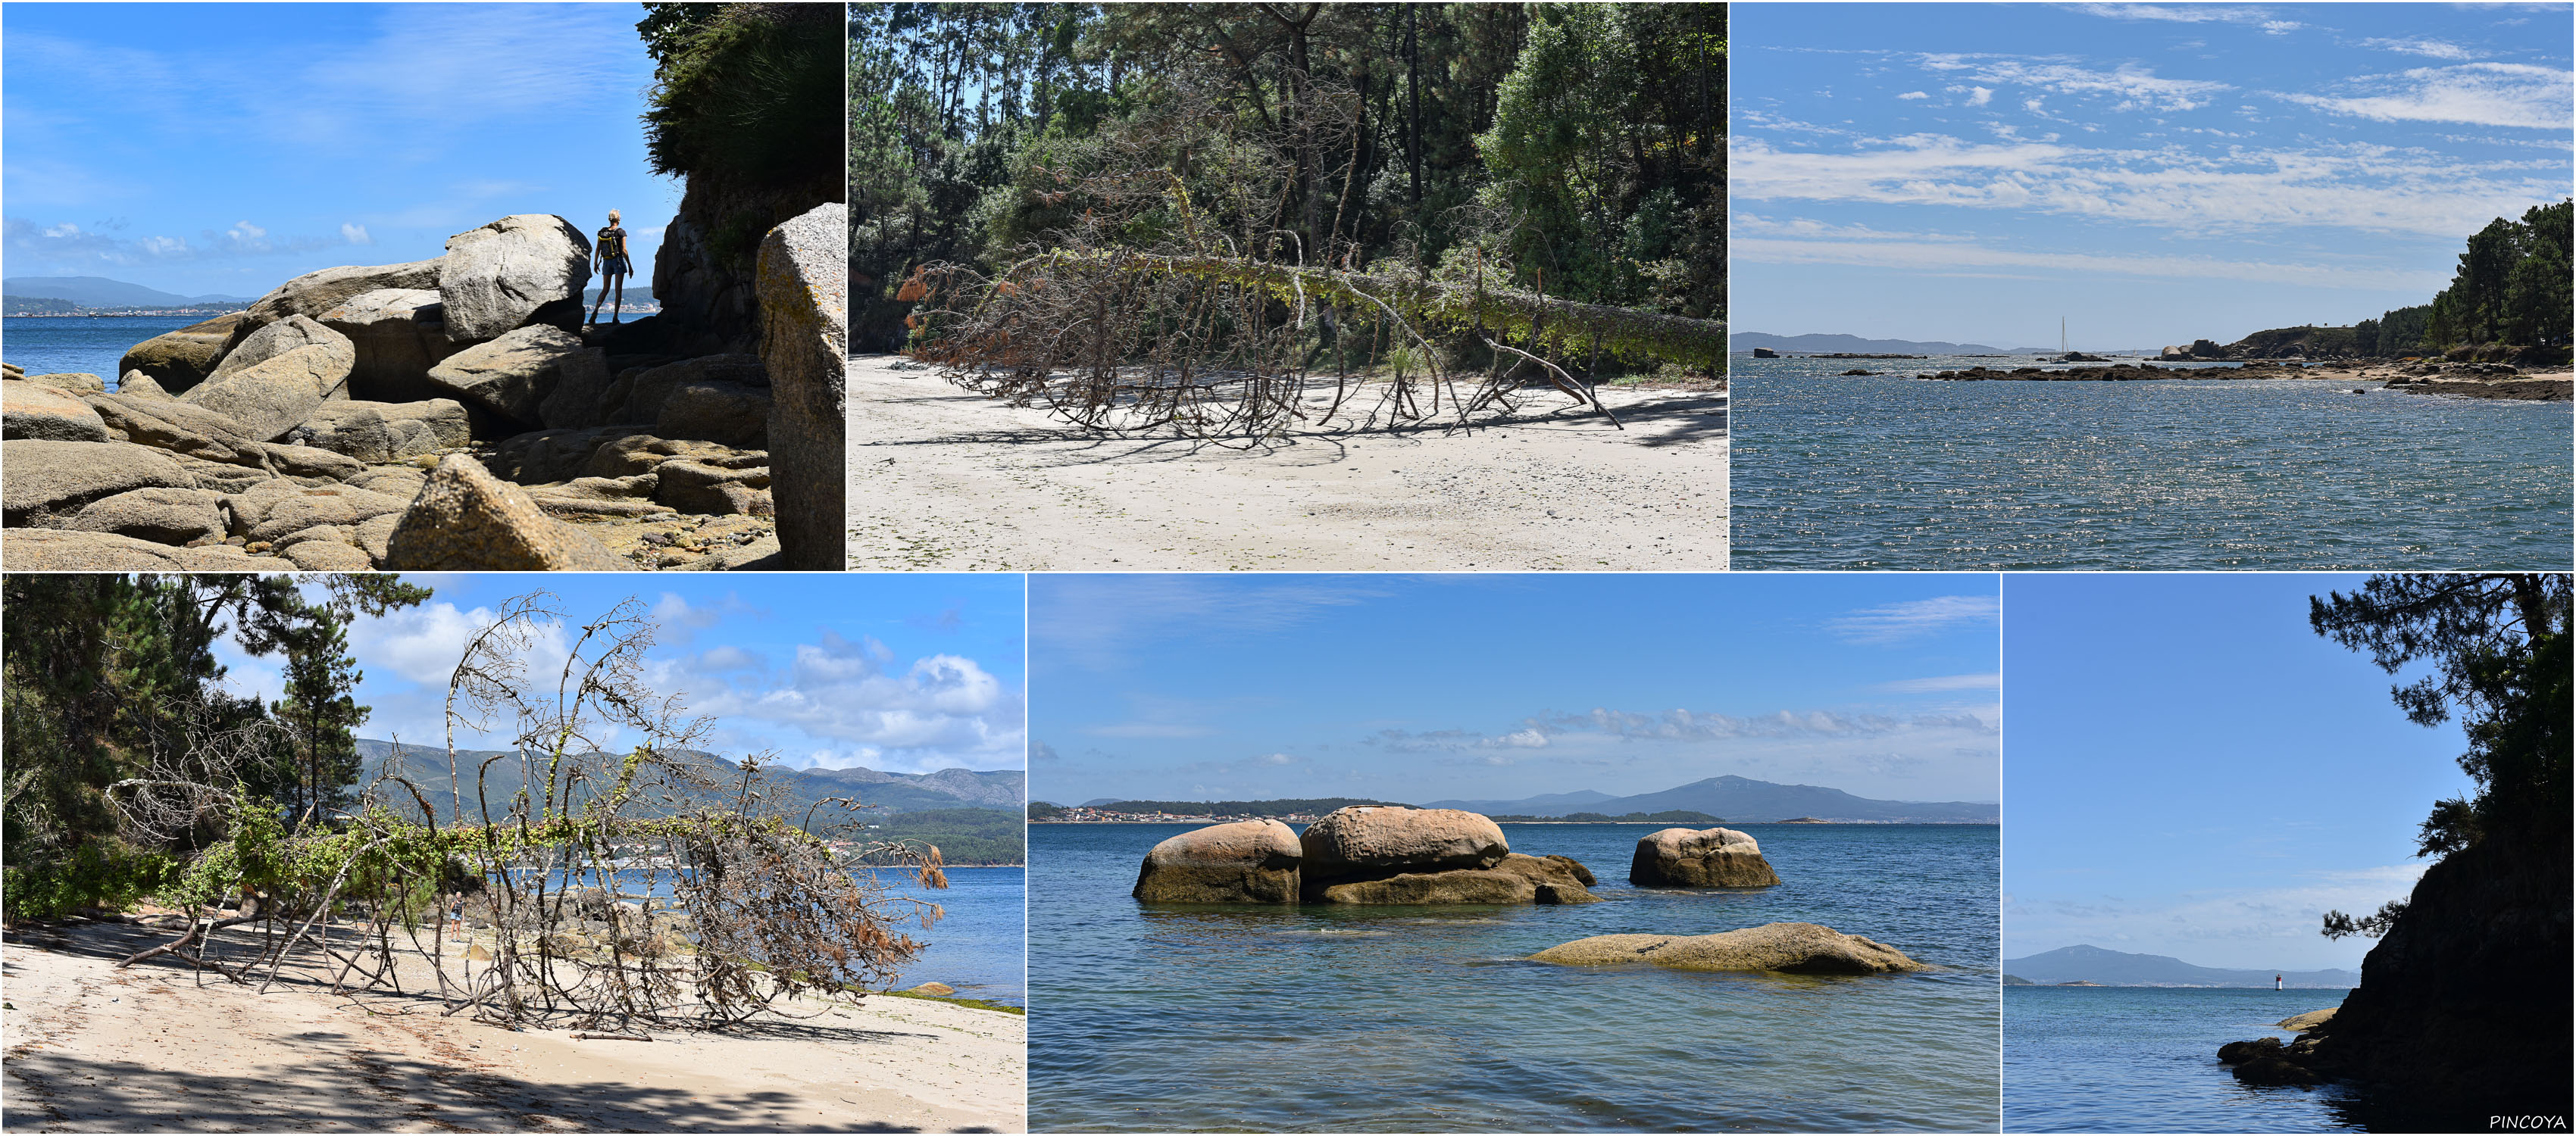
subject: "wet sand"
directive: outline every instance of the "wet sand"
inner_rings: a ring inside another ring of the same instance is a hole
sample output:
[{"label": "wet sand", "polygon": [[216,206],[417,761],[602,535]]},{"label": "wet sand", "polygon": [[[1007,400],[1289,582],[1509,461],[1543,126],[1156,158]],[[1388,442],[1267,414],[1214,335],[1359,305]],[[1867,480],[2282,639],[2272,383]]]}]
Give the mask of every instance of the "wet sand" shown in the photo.
[{"label": "wet sand", "polygon": [[191,970],[164,958],[116,971],[117,959],[172,936],[150,928],[117,924],[81,924],[11,933],[5,944],[5,1127],[11,1132],[272,1131],[1025,1131],[1025,1018],[933,1001],[879,997],[803,1020],[763,1019],[724,1033],[653,1031],[651,1042],[574,1039],[570,1028],[514,1031],[443,1016],[436,998],[328,994],[329,978],[293,964],[265,996],[209,974],[201,988]]},{"label": "wet sand", "polygon": [[1563,410],[1563,396],[1534,397],[1521,417],[1479,425],[1303,433],[1251,450],[1183,440],[1103,437],[963,390],[897,356],[867,356],[850,363],[850,567],[859,570],[996,571],[1067,570],[1502,570],[1709,571],[1728,564],[1728,461],[1724,393],[1604,387],[1601,397],[1627,425],[1623,431],[1590,410]]}]

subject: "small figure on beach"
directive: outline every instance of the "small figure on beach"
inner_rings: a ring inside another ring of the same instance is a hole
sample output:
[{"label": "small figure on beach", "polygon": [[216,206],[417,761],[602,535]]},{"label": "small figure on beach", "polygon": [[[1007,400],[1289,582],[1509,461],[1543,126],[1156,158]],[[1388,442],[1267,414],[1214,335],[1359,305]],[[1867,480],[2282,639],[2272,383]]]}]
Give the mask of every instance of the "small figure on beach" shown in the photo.
[{"label": "small figure on beach", "polygon": [[[622,214],[613,208],[608,215],[609,224],[598,231],[594,252],[594,266],[601,275],[600,292],[586,325],[595,325],[601,305],[611,305],[612,323],[622,322],[622,281],[633,271],[627,250],[626,235],[620,224]],[[611,289],[617,294],[611,301]]]}]

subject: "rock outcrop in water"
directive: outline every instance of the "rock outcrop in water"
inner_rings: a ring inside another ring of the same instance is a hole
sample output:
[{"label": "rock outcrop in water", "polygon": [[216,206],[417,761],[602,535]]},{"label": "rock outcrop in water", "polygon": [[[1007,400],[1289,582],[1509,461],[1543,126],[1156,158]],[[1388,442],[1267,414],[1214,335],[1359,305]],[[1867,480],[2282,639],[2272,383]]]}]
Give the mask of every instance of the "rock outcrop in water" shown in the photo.
[{"label": "rock outcrop in water", "polygon": [[1677,827],[1664,829],[1640,838],[1633,854],[1630,883],[1640,886],[1704,887],[1767,887],[1781,882],[1753,837],[1740,831],[1720,827],[1698,830]]},{"label": "rock outcrop in water", "polygon": [[1918,971],[1928,968],[1893,947],[1813,923],[1782,922],[1734,931],[1698,936],[1627,934],[1596,936],[1562,944],[1531,955],[1532,961],[1584,966],[1646,964],[1673,969],[1711,971],[1773,971],[1815,974],[1868,974]]},{"label": "rock outcrop in water", "polygon": [[1133,895],[1140,900],[1167,902],[1335,903],[1356,905],[1575,904],[1599,901],[1588,890],[1597,878],[1571,857],[1513,854],[1499,828],[1486,816],[1461,810],[1355,806],[1329,813],[1299,836],[1277,821],[1234,822],[1184,833],[1160,843],[1145,857]]},{"label": "rock outcrop in water", "polygon": [[1173,836],[1157,844],[1145,857],[1132,897],[1149,902],[1290,904],[1298,900],[1302,851],[1296,832],[1277,820],[1253,820],[1216,825]]},{"label": "rock outcrop in water", "polygon": [[[844,327],[845,213],[834,203],[780,225],[831,238],[773,239],[778,288],[761,290],[754,312],[780,330],[761,355],[692,352],[689,346],[744,339],[731,324],[715,333],[664,316],[582,328],[590,245],[568,220],[538,213],[509,216],[450,238],[444,257],[399,265],[331,267],[288,280],[245,310],[138,343],[119,364],[126,376],[114,394],[95,376],[28,376],[14,366],[0,372],[0,409],[5,409],[7,532],[0,532],[0,562],[12,569],[75,565],[98,570],[679,569],[842,566],[840,368],[832,328]],[[802,503],[794,526],[777,520],[779,499]],[[770,450],[794,457],[774,485]]]},{"label": "rock outcrop in water", "polygon": [[2570,1105],[2568,1009],[2571,996],[2570,868],[2566,848],[2526,849],[2497,838],[2454,852],[2424,873],[2404,912],[2364,959],[2361,982],[2337,1009],[2285,1019],[2281,1028],[2305,1031],[2286,1046],[2271,1038],[2228,1044],[2218,1054],[2238,1079],[2257,1084],[2306,1085],[2336,1078],[2378,1089],[2357,1106],[2361,1122],[2402,1131],[2478,1130],[2494,1115],[2566,1115]]}]

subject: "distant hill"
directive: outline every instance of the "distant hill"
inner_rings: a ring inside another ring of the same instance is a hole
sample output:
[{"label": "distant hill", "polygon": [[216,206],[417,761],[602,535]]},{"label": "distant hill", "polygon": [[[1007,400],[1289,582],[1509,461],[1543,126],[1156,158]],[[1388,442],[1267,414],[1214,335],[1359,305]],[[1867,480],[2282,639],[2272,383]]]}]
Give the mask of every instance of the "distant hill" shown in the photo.
[{"label": "distant hill", "polygon": [[22,277],[0,279],[0,290],[11,296],[26,298],[51,298],[90,308],[137,307],[173,307],[206,304],[238,303],[246,305],[255,301],[256,297],[240,297],[218,294],[188,296],[156,290],[148,287],[101,277]]},{"label": "distant hill", "polygon": [[1518,800],[1447,800],[1426,802],[1425,807],[1465,809],[1478,812],[1561,817],[1579,811],[1612,814],[1689,810],[1726,817],[1737,823],[1767,823],[1803,816],[1835,821],[1939,823],[1998,823],[1999,805],[1968,802],[1905,802],[1864,799],[1833,788],[1768,783],[1730,775],[1710,778],[1658,792],[1620,798],[1596,793],[1579,808],[1563,801],[1580,794],[1555,794]]},{"label": "distant hill", "polygon": [[2082,944],[2017,959],[2003,959],[2005,968],[2035,984],[2059,984],[2083,980],[2109,986],[2270,987],[2278,974],[2288,987],[2342,989],[2358,985],[2360,975],[2354,971],[2335,969],[2312,971],[2249,970],[2201,967],[2166,956],[2124,953]]},{"label": "distant hill", "polygon": [[[639,286],[631,281],[622,291],[622,299],[626,304],[653,303],[654,299],[649,284]],[[603,289],[596,287],[586,289],[582,303],[586,306],[597,303]]]},{"label": "distant hill", "polygon": [[1784,336],[1755,332],[1738,332],[1730,335],[1730,347],[1737,351],[1749,351],[1757,347],[1806,353],[1856,352],[1934,354],[2008,354],[2025,352],[1975,344],[1962,344],[1939,341],[1925,342],[1885,339],[1868,339],[1846,334],[1811,334]]},{"label": "distant hill", "polygon": [[[773,770],[804,801],[833,796],[848,797],[891,813],[964,808],[1001,810],[1016,816],[1021,809],[1026,774],[1019,770],[976,771],[954,768],[927,774],[901,774],[856,767],[847,769]],[[405,744],[400,773],[419,787],[446,821],[454,806],[444,749]],[[518,789],[516,759],[509,757],[493,764],[488,787],[496,813]],[[469,818],[480,813],[473,792],[477,769],[486,758],[504,755],[504,751],[458,751],[458,768],[465,786],[465,808]],[[373,778],[391,758],[392,743],[375,739],[357,739],[363,782]],[[720,756],[691,751],[685,756],[727,772],[740,766]]]}]

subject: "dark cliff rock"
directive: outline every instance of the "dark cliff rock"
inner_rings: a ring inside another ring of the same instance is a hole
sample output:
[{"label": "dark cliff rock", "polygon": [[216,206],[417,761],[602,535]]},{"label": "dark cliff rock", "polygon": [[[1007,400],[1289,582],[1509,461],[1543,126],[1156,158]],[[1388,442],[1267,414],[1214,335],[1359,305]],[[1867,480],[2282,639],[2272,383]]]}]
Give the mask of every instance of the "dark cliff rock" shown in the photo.
[{"label": "dark cliff rock", "polygon": [[2352,1121],[2375,1131],[2481,1131],[2491,1116],[2569,1115],[2571,1102],[2571,1003],[2570,852],[2563,831],[2547,848],[2500,837],[2465,849],[2434,865],[2419,882],[2404,914],[2364,959],[2362,982],[2332,1015],[2285,1047],[2272,1037],[2228,1044],[2218,1052],[2239,1080],[2263,1085],[2310,1085],[2329,1078],[2352,1082],[2360,1091],[2335,1107]]}]

